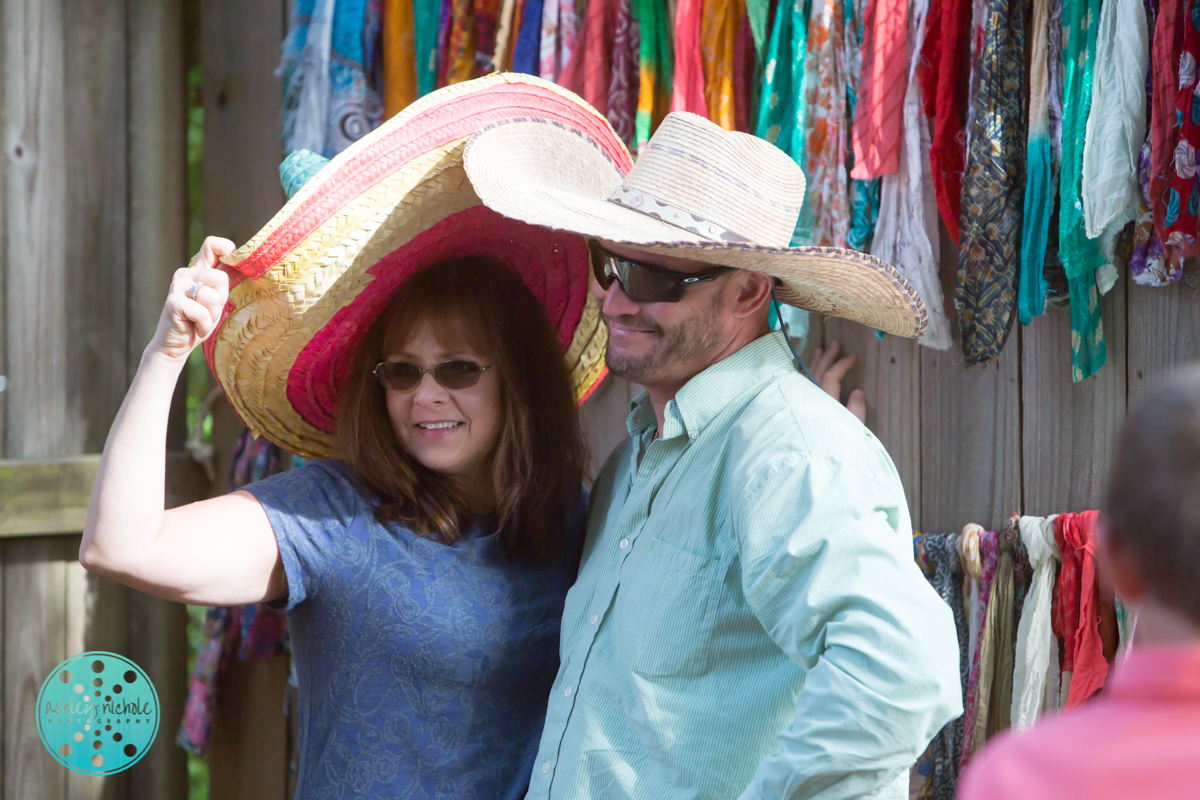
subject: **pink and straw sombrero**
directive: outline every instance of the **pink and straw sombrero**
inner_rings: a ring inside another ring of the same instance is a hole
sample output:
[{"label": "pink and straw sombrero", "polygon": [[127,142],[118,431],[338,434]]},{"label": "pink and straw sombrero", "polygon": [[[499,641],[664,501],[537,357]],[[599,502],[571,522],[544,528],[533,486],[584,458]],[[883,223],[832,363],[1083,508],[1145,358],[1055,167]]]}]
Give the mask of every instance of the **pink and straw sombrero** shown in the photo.
[{"label": "pink and straw sombrero", "polygon": [[363,335],[409,275],[442,260],[473,255],[493,256],[518,272],[542,303],[559,336],[580,403],[603,378],[606,331],[588,287],[590,267],[584,238],[508,219],[482,205],[463,169],[463,147],[475,132],[497,121],[532,117],[585,133],[604,150],[616,170],[629,171],[630,156],[603,116],[572,93],[529,75],[501,74],[447,87],[424,97],[334,158],[306,183],[256,236],[224,260],[232,288],[219,328],[204,344],[207,361],[237,414],[253,432],[299,455],[317,458],[334,456],[334,423],[347,363]]}]

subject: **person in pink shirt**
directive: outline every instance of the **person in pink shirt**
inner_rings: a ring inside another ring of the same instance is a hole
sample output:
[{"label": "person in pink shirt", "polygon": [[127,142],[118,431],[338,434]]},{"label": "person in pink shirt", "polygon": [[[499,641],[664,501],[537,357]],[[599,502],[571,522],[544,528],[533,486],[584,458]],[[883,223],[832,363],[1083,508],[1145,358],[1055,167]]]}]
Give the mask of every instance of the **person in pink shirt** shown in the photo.
[{"label": "person in pink shirt", "polygon": [[1040,800],[1054,798],[1165,800],[1200,799],[1200,367],[1178,373],[1136,406],[1123,427],[1100,520],[1096,552],[1100,571],[1137,615],[1134,645],[1096,699],[1071,711],[1043,720],[1027,731],[1002,735],[986,746],[963,774],[958,800]]}]

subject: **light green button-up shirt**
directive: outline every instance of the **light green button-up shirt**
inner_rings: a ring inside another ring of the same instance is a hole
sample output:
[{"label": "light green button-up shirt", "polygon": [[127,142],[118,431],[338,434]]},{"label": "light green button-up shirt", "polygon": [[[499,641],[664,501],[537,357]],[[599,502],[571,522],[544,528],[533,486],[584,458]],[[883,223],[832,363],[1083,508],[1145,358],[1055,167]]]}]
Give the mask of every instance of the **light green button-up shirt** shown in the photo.
[{"label": "light green button-up shirt", "polygon": [[754,342],[691,379],[667,405],[661,437],[651,440],[656,418],[645,392],[633,401],[627,425],[632,438],[614,452],[595,483],[580,576],[567,597],[562,628],[561,659],[528,795],[529,800],[644,798],[648,800],[787,798],[907,797],[908,769],[942,726],[962,712],[957,639],[950,610],[932,590],[914,563],[909,514],[896,469],[881,444],[857,419],[795,370],[781,333],[772,333]]}]

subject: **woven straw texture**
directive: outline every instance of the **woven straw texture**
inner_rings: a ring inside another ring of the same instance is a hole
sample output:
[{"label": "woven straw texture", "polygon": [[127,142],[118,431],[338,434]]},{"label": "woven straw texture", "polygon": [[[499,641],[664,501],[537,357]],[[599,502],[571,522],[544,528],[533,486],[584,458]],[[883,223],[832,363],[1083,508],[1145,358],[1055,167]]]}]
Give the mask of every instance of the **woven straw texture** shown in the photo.
[{"label": "woven straw texture", "polygon": [[613,164],[605,147],[585,130],[543,119],[508,120],[483,128],[468,143],[465,155],[466,172],[484,205],[512,219],[656,252],[763,272],[782,281],[776,293],[780,301],[822,314],[846,318],[895,335],[914,338],[923,334],[929,315],[916,290],[894,267],[858,251],[819,247],[787,247],[803,199],[804,179],[798,167],[777,148],[744,134],[726,132],[696,114],[669,114],[627,177]]},{"label": "woven straw texture", "polygon": [[405,277],[443,258],[479,255],[495,257],[518,271],[543,304],[560,337],[580,401],[587,396],[604,375],[603,356],[607,336],[596,304],[589,294],[586,246],[580,237],[560,234],[504,219],[481,205],[462,168],[462,152],[468,137],[482,126],[514,114],[537,114],[587,131],[628,168],[628,154],[604,119],[573,94],[530,76],[497,75],[453,86],[428,95],[346,150],[319,171],[252,240],[226,259],[232,287],[219,331],[204,344],[209,364],[236,412],[252,431],[295,453],[315,458],[334,456],[333,423],[347,359],[374,317],[386,306]]}]

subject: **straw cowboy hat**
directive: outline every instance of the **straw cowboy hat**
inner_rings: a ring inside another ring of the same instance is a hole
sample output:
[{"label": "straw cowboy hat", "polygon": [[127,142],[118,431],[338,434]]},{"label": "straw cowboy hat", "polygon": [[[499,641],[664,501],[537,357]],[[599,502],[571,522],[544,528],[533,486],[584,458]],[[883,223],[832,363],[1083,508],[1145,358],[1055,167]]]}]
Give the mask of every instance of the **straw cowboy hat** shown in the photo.
[{"label": "straw cowboy hat", "polygon": [[232,289],[218,329],[203,345],[208,363],[237,414],[253,432],[296,454],[324,458],[335,454],[334,431],[338,400],[350,357],[370,325],[410,275],[442,259],[488,255],[515,269],[540,301],[558,333],[579,402],[588,396],[604,375],[605,328],[588,289],[590,268],[585,238],[513,221],[483,206],[463,171],[462,153],[468,138],[495,121],[516,117],[536,118],[581,133],[609,154],[610,168],[624,174],[631,166],[629,155],[603,116],[573,94],[537,78],[506,73],[447,87],[424,97],[334,158],[306,183],[256,236],[224,260]]},{"label": "straw cowboy hat", "polygon": [[928,313],[917,291],[894,267],[862,252],[828,247],[788,247],[805,193],[805,178],[799,167],[782,151],[758,137],[725,130],[697,114],[678,112],[669,114],[641,151],[632,171],[624,169],[625,151],[573,123],[534,117],[495,122],[472,137],[465,151],[466,174],[485,205],[511,219],[658,253],[762,272],[779,279],[775,292],[779,301],[818,313],[846,318],[900,336],[915,338],[924,334]]}]

